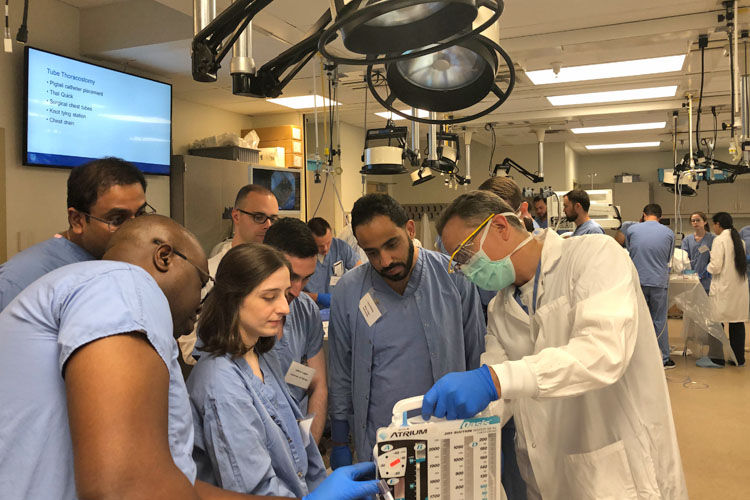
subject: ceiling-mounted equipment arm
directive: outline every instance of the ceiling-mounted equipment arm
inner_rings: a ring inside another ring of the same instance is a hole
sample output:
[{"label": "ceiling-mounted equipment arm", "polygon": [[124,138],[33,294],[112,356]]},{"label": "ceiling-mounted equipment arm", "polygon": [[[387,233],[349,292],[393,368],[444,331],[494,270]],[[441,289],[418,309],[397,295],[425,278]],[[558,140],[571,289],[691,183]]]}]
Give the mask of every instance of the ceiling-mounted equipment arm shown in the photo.
[{"label": "ceiling-mounted equipment arm", "polygon": [[[192,46],[193,76],[196,81],[214,81],[221,62],[241,33],[257,13],[273,0],[238,0],[220,14],[194,37]],[[283,89],[298,73],[315,54],[320,36],[331,21],[330,9],[327,9],[305,35],[302,40],[259,68],[255,75],[243,73],[233,75],[233,94],[262,98],[271,98],[280,96]]]},{"label": "ceiling-mounted equipment arm", "polygon": [[493,171],[493,176],[496,176],[499,171],[503,170],[508,174],[511,168],[515,169],[525,177],[530,180],[534,183],[539,183],[544,181],[544,177],[531,172],[527,170],[516,162],[509,158],[505,158],[500,164],[496,164]]}]

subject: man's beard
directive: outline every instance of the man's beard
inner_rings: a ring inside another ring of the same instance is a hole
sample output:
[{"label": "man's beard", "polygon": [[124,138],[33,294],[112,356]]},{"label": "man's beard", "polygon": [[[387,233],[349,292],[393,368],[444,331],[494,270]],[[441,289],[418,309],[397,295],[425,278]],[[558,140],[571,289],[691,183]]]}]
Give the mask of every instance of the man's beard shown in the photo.
[{"label": "man's beard", "polygon": [[[396,282],[404,280],[409,275],[413,262],[415,250],[413,242],[411,238],[409,238],[409,251],[406,263],[394,263],[386,268],[381,269],[378,273],[385,279]],[[403,272],[396,275],[385,274],[389,271],[403,266],[405,268]]]},{"label": "man's beard", "polygon": [[567,221],[570,222],[575,222],[577,219],[579,214],[575,213],[574,214],[569,216],[567,214],[566,217]]}]

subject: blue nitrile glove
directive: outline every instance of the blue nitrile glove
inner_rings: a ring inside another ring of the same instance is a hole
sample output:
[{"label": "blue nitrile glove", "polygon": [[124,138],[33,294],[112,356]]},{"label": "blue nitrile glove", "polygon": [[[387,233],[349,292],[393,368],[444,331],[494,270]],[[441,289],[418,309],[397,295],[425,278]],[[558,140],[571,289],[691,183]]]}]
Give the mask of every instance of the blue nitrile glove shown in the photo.
[{"label": "blue nitrile glove", "polygon": [[372,462],[365,462],[350,466],[341,468],[335,471],[329,476],[313,491],[301,499],[304,500],[357,500],[361,499],[366,500],[379,492],[378,485],[379,480],[366,480],[358,481],[358,479],[367,477],[374,478],[375,474],[375,464]]},{"label": "blue nitrile glove", "polygon": [[450,420],[469,418],[473,417],[488,406],[490,402],[499,399],[489,368],[485,364],[479,368],[471,371],[450,373],[442,377],[424,396],[422,410],[422,416],[426,421],[433,415],[440,418],[444,417]]},{"label": "blue nitrile glove", "polygon": [[348,445],[349,441],[349,423],[345,420],[331,420],[331,440],[335,443],[331,450],[330,459],[331,468],[335,470],[340,467],[352,464],[353,459],[351,450]]},{"label": "blue nitrile glove", "polygon": [[319,293],[318,295],[317,302],[321,309],[322,308],[330,308],[331,300],[331,294],[323,293]]}]

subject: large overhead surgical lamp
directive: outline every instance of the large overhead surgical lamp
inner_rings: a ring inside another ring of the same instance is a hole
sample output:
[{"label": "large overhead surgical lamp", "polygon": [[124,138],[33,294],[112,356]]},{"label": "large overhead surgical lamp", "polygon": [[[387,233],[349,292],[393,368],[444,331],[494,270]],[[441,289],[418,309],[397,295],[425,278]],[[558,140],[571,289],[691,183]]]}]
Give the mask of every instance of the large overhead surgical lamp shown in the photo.
[{"label": "large overhead surgical lamp", "polygon": [[336,26],[341,34],[344,46],[350,51],[360,54],[380,54],[399,53],[436,42],[450,37],[470,27],[477,15],[477,0],[330,0],[331,10]]}]

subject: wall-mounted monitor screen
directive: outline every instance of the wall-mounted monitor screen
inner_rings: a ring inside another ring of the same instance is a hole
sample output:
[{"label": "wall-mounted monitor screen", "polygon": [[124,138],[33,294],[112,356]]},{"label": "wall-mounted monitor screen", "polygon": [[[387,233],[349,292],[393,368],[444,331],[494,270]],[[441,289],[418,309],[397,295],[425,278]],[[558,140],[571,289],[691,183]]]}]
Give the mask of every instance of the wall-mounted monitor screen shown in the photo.
[{"label": "wall-mounted monitor screen", "polygon": [[117,71],[26,46],[26,133],[24,137],[24,164],[59,167],[74,167],[91,160],[107,156],[119,157],[132,163],[146,173],[168,175],[171,155],[171,85]]},{"label": "wall-mounted monitor screen", "polygon": [[[251,166],[250,179],[251,184],[260,185],[267,188],[276,196],[279,206],[280,211],[300,211],[301,173],[300,169],[296,169],[279,167],[271,167]],[[287,213],[281,215],[292,215]]]}]

